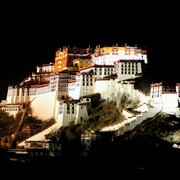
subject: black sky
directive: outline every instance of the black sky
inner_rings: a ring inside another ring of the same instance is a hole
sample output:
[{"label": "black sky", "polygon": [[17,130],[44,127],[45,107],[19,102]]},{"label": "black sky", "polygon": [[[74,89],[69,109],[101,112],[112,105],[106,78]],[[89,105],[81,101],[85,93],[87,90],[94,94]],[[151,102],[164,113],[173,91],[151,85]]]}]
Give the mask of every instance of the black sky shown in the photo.
[{"label": "black sky", "polygon": [[44,63],[54,62],[55,53],[58,48],[68,45],[70,46],[85,47],[89,46],[94,47],[98,44],[102,45],[111,46],[117,43],[121,46],[126,43],[133,46],[137,44],[140,48],[147,49],[149,62],[148,69],[149,78],[152,82],[164,80],[174,80],[180,82],[178,60],[179,62],[179,38],[178,11],[176,11],[176,5],[166,4],[160,5],[149,3],[132,2],[124,3],[120,2],[109,4],[93,2],[89,2],[78,4],[70,2],[55,4],[42,2],[42,4],[31,3],[21,4],[9,4],[2,7],[4,10],[1,16],[1,63],[0,80],[1,84],[0,89],[0,99],[4,99],[6,96],[8,84],[16,84],[36,70],[36,65],[40,65]]}]

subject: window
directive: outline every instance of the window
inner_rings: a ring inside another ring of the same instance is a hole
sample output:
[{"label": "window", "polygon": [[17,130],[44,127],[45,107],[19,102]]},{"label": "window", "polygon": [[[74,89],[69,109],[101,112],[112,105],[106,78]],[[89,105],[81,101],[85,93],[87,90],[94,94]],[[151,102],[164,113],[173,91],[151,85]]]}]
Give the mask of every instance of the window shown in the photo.
[{"label": "window", "polygon": [[71,105],[67,104],[67,114],[70,114],[70,106]]},{"label": "window", "polygon": [[80,117],[80,121],[83,122],[83,117]]}]

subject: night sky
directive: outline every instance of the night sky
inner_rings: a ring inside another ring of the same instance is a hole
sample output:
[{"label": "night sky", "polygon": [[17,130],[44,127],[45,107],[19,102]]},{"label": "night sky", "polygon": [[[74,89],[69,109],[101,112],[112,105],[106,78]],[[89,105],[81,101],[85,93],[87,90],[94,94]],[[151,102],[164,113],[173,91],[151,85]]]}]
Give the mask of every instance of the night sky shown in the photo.
[{"label": "night sky", "polygon": [[112,46],[117,43],[120,46],[126,43],[131,46],[138,45],[138,48],[147,49],[149,65],[147,71],[149,80],[153,82],[158,82],[164,80],[175,81],[180,82],[179,69],[178,63],[179,59],[179,38],[178,11],[176,11],[176,5],[166,4],[161,5],[144,3],[145,4],[134,2],[122,3],[103,4],[95,2],[89,2],[78,4],[71,2],[67,2],[63,4],[41,3],[43,4],[23,4],[17,3],[4,5],[1,17],[1,63],[0,80],[1,84],[0,89],[0,99],[5,99],[8,85],[12,84],[16,84],[20,82],[26,77],[36,70],[36,65],[40,65],[44,63],[54,62],[55,53],[58,48],[69,45],[71,47],[75,46],[85,48],[89,46],[94,47],[98,44],[102,46]]}]

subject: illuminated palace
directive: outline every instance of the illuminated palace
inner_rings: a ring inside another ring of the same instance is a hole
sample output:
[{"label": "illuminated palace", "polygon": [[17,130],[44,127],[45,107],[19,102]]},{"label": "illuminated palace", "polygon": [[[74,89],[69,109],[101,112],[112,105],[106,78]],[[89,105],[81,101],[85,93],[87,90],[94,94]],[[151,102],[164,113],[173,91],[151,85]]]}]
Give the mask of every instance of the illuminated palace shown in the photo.
[{"label": "illuminated palace", "polygon": [[[89,48],[65,47],[58,49],[55,54],[55,61],[48,64],[43,64],[36,67],[36,72],[32,74],[17,85],[8,87],[6,100],[2,101],[1,106],[2,109],[14,115],[24,107],[24,104],[30,103],[32,109],[33,115],[38,117],[43,120],[54,118],[58,122],[59,126],[65,126],[72,122],[76,124],[88,120],[88,108],[90,105],[93,96],[98,96],[103,99],[110,99],[115,98],[117,94],[128,93],[133,98],[139,98],[142,103],[146,103],[146,95],[140,90],[135,89],[134,86],[135,79],[141,77],[143,74],[143,68],[148,64],[147,57],[147,51],[139,48],[136,46],[132,47],[126,45],[121,47],[117,46],[109,47],[101,47],[98,45],[94,48]],[[151,92],[151,97],[155,97]]]}]

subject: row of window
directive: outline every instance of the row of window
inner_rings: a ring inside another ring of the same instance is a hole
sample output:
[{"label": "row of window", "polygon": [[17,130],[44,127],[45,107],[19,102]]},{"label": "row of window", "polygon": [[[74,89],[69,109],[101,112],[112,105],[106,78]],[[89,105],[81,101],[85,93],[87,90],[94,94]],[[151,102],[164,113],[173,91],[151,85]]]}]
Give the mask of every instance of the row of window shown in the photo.
[{"label": "row of window", "polygon": [[19,108],[7,108],[9,109],[5,109],[3,110],[7,112],[8,111],[19,111]]},{"label": "row of window", "polygon": [[127,67],[123,68],[122,66],[121,70],[123,71],[124,70],[134,70],[138,71],[138,70],[137,66],[136,68],[131,67],[133,68],[128,67],[130,68],[125,68]]},{"label": "row of window", "polygon": [[152,93],[151,98],[155,98],[160,97],[162,96],[159,94],[153,94]]},{"label": "row of window", "polygon": [[[67,114],[70,114],[70,110],[67,110]],[[72,114],[74,114],[74,111],[72,111]]]},{"label": "row of window", "polygon": [[95,67],[95,72],[99,69],[100,72],[101,71],[104,69],[104,71],[113,71],[113,68],[98,68],[98,69],[96,68]]},{"label": "row of window", "polygon": [[83,78],[88,77],[92,77],[92,74],[83,74]]},{"label": "row of window", "polygon": [[86,86],[84,85],[89,86],[93,86],[93,83],[84,83],[83,81],[83,86]]},{"label": "row of window", "polygon": [[121,67],[138,67],[138,63],[126,63],[126,62],[123,64],[121,64]]},{"label": "row of window", "polygon": [[136,74],[136,72],[132,71],[133,72],[129,71],[128,72],[126,71],[122,71],[121,74]]},{"label": "row of window", "polygon": [[93,82],[93,78],[83,78],[83,82],[88,81]]}]

